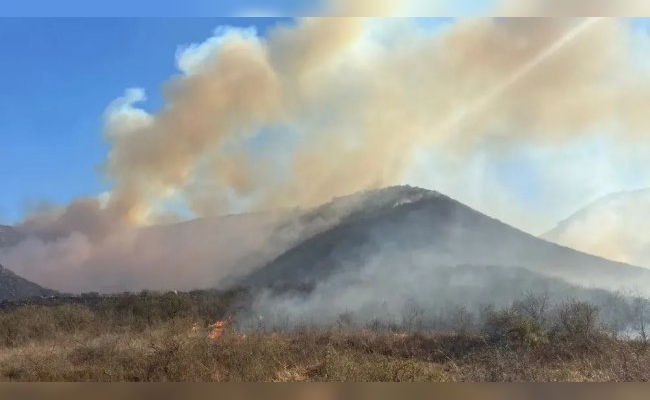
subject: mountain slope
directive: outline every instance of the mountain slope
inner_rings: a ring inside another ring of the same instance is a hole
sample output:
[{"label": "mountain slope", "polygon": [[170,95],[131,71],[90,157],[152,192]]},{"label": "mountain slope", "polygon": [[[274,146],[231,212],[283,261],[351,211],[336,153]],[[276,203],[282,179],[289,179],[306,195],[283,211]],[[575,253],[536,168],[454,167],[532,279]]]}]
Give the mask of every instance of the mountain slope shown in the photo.
[{"label": "mountain slope", "polygon": [[[280,210],[272,212],[253,213],[196,219],[178,223],[150,226],[116,232],[103,241],[94,243],[88,241],[81,235],[54,237],[45,237],[31,232],[23,234],[25,240],[16,246],[0,246],[0,263],[18,274],[39,284],[65,292],[76,293],[95,291],[105,293],[136,292],[142,290],[187,290],[211,288],[230,275],[241,275],[279,255],[294,243],[299,234],[289,231],[282,234],[276,233],[275,227],[278,222],[287,220],[286,214],[294,215],[292,210]],[[14,229],[22,234],[23,230],[19,226]]]},{"label": "mountain slope", "polygon": [[[319,282],[343,271],[347,274],[358,276],[358,272],[369,265],[390,265],[393,274],[405,274],[429,266],[451,266],[465,264],[521,267],[582,285],[609,288],[635,287],[647,284],[650,288],[650,271],[627,264],[614,262],[542,240],[480,213],[442,194],[417,188],[405,187],[394,187],[336,200],[311,213],[311,218],[337,208],[349,209],[337,222],[306,238],[300,243],[242,280],[244,284],[258,285]],[[357,204],[351,207],[341,206],[342,202]]]},{"label": "mountain slope", "polygon": [[543,239],[580,250],[619,261],[650,267],[650,231],[647,226],[647,217],[650,213],[650,189],[639,190],[616,193],[605,196],[586,206],[559,223],[555,228],[541,236]]},{"label": "mountain slope", "polygon": [[543,300],[548,308],[569,300],[586,301],[600,308],[599,321],[612,326],[624,326],[626,315],[626,298],[606,290],[582,287],[523,268],[496,266],[459,265],[452,267],[441,267],[431,266],[413,271],[409,274],[390,274],[380,268],[362,269],[357,279],[340,280],[341,274],[333,276],[306,290],[290,290],[256,291],[257,296],[248,309],[244,308],[243,321],[256,327],[260,317],[271,326],[281,329],[300,326],[304,323],[331,326],[341,321],[341,315],[347,315],[348,321],[364,324],[380,321],[393,324],[412,323],[414,318],[434,329],[445,329],[444,325],[450,323],[449,329],[458,328],[452,324],[462,315],[471,319],[470,315],[479,316],[493,307],[499,308],[511,306],[514,301],[526,300],[531,294],[538,307]]},{"label": "mountain slope", "polygon": [[[389,281],[397,274],[416,281],[419,276],[427,276],[429,268],[461,265],[521,267],[546,276],[560,278],[576,284],[608,288],[635,288],[642,284],[650,288],[650,271],[645,269],[596,257],[542,240],[480,213],[440,193],[412,187],[392,187],[338,198],[313,210],[287,210],[281,213],[240,215],[199,220],[141,229],[120,252],[106,251],[97,254],[112,256],[106,260],[90,258],[82,267],[68,268],[67,273],[82,283],[85,291],[94,290],[105,292],[142,289],[161,290],[173,289],[182,290],[239,284],[264,285],[290,283],[320,283],[331,278],[347,280],[374,279],[373,274]],[[9,227],[4,227],[6,243],[13,243],[21,238]],[[48,263],[49,274],[56,274],[59,280],[69,277]],[[42,277],[30,265],[33,279]]]},{"label": "mountain slope", "polygon": [[[0,301],[11,300],[18,300],[32,297],[56,295],[58,292],[45,288],[18,275],[0,264]],[[0,249],[8,248],[17,244],[24,239],[23,235],[13,227],[4,225],[0,225]]]},{"label": "mountain slope", "polygon": [[0,301],[9,300],[18,300],[32,297],[45,296],[52,296],[57,294],[58,292],[44,288],[32,282],[17,275],[16,274],[0,265]]}]

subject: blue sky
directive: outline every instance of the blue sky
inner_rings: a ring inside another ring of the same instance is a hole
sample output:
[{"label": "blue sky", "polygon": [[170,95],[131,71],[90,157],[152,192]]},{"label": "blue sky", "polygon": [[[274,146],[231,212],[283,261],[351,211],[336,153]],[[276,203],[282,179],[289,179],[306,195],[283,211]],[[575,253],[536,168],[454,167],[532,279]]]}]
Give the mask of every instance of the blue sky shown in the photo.
[{"label": "blue sky", "polygon": [[249,11],[272,11],[276,14],[283,15],[293,15],[307,13],[321,4],[321,0],[253,0],[237,1],[215,0],[185,0],[181,1],[165,0],[113,0],[109,1],[97,0],[21,0],[19,1],[5,1],[0,4],[0,16],[61,17],[214,17],[238,15],[243,12]]},{"label": "blue sky", "polygon": [[[254,0],[236,1],[214,0],[113,0],[109,1],[69,0],[21,0],[0,2],[0,16],[61,17],[202,17],[239,16],[243,13],[260,13],[286,16],[305,15],[320,15],[326,0]],[[407,8],[408,12],[421,11],[410,16],[417,16],[425,13],[429,16],[475,16],[490,15],[496,0],[406,0],[404,4],[415,5]]]}]

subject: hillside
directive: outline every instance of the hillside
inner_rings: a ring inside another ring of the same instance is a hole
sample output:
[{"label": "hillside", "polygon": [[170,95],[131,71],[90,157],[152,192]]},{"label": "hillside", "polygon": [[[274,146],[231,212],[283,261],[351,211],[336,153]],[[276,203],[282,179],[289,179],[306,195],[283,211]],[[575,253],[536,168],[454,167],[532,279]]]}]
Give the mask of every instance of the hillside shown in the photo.
[{"label": "hillside", "polygon": [[650,232],[647,228],[646,215],[650,214],[650,189],[614,193],[600,198],[579,210],[559,223],[553,229],[541,236],[544,239],[580,250],[619,261],[650,267]]},{"label": "hillside", "polygon": [[[10,270],[4,267],[0,263],[0,301],[13,300],[17,300],[31,297],[46,296],[56,295],[58,292],[44,288],[39,285],[21,277]],[[10,226],[0,225],[0,249],[10,247],[21,241],[23,237],[17,230]]]},{"label": "hillside", "polygon": [[324,216],[339,213],[340,217],[334,222],[325,223],[322,228],[244,279],[243,283],[257,285],[321,282],[343,272],[357,278],[367,269],[386,271],[396,275],[411,274],[428,267],[470,264],[521,267],[549,276],[560,278],[581,285],[615,289],[635,287],[650,282],[650,270],[601,258],[545,241],[478,212],[449,197],[436,192],[410,187],[393,187],[338,199],[303,216],[304,223],[313,225]]},{"label": "hillside", "polygon": [[9,301],[33,297],[46,296],[52,296],[57,294],[58,292],[44,288],[32,282],[17,275],[16,274],[0,265],[0,301],[10,300]]},{"label": "hillside", "polygon": [[[416,187],[401,186],[363,192],[337,198],[315,209],[239,215],[204,219],[140,229],[132,249],[150,249],[148,252],[130,250],[110,264],[111,268],[95,268],[92,257],[84,267],[74,269],[89,291],[113,292],[142,290],[186,290],[244,285],[260,286],[319,285],[332,295],[341,295],[341,288],[347,288],[349,293],[362,292],[370,299],[377,299],[392,291],[397,295],[417,293],[423,297],[430,292],[441,268],[463,265],[506,267],[497,273],[503,281],[512,281],[507,271],[523,268],[545,278],[557,278],[577,285],[615,290],[650,286],[650,271],[627,264],[614,262],[542,240],[480,213],[445,195]],[[21,237],[10,227],[2,227],[5,246],[15,243]],[[497,286],[491,285],[485,292],[496,290]],[[358,288],[359,281],[364,283],[364,288]],[[392,288],[398,285],[403,288],[397,291]]]}]

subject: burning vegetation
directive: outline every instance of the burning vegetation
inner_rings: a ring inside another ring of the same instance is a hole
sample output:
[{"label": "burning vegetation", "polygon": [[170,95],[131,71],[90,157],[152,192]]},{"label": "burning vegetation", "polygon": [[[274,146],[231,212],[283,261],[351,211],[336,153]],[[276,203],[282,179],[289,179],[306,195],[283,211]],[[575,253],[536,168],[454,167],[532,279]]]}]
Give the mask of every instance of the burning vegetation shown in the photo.
[{"label": "burning vegetation", "polygon": [[230,321],[231,320],[227,319],[225,320],[221,320],[214,322],[215,323],[209,325],[210,331],[208,337],[213,340],[215,340],[221,337],[226,327],[230,322]]},{"label": "burning vegetation", "polygon": [[[349,325],[349,318],[341,318],[341,323],[326,329],[307,326],[298,329],[275,330],[263,325],[238,335],[223,334],[237,322],[231,313],[217,311],[216,303],[228,302],[228,296],[195,298],[184,306],[169,304],[170,297],[150,293],[145,296],[134,295],[83,305],[22,306],[0,310],[0,380],[21,381],[394,381],[555,381],[649,380],[650,376],[646,367],[650,360],[650,347],[645,336],[627,339],[601,322],[598,308],[575,300],[552,307],[544,298],[526,297],[503,309],[485,308],[483,315],[474,315],[468,310],[458,310],[437,329],[426,328],[419,324],[402,325],[370,324],[360,327]],[[637,325],[646,333],[648,304],[632,302],[629,309],[619,309],[620,314],[629,313]]]}]

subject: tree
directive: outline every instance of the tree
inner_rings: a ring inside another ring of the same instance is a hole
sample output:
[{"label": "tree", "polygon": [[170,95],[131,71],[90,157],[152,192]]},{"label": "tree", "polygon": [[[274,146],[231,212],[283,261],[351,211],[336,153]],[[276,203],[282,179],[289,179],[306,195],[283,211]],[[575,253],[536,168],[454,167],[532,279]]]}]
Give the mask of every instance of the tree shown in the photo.
[{"label": "tree", "polygon": [[543,326],[545,322],[549,303],[549,296],[547,292],[537,295],[531,292],[526,292],[522,299],[518,299],[513,302],[512,307],[513,311],[514,311],[529,319],[538,325]]},{"label": "tree", "polygon": [[555,336],[576,343],[585,343],[589,341],[598,334],[598,308],[588,303],[574,300],[561,304],[556,310],[556,319],[552,331]]},{"label": "tree", "polygon": [[647,344],[647,330],[650,314],[650,301],[646,298],[640,296],[636,296],[632,298],[631,310],[632,312],[632,318],[633,328],[638,331],[640,335],[643,342]]}]

